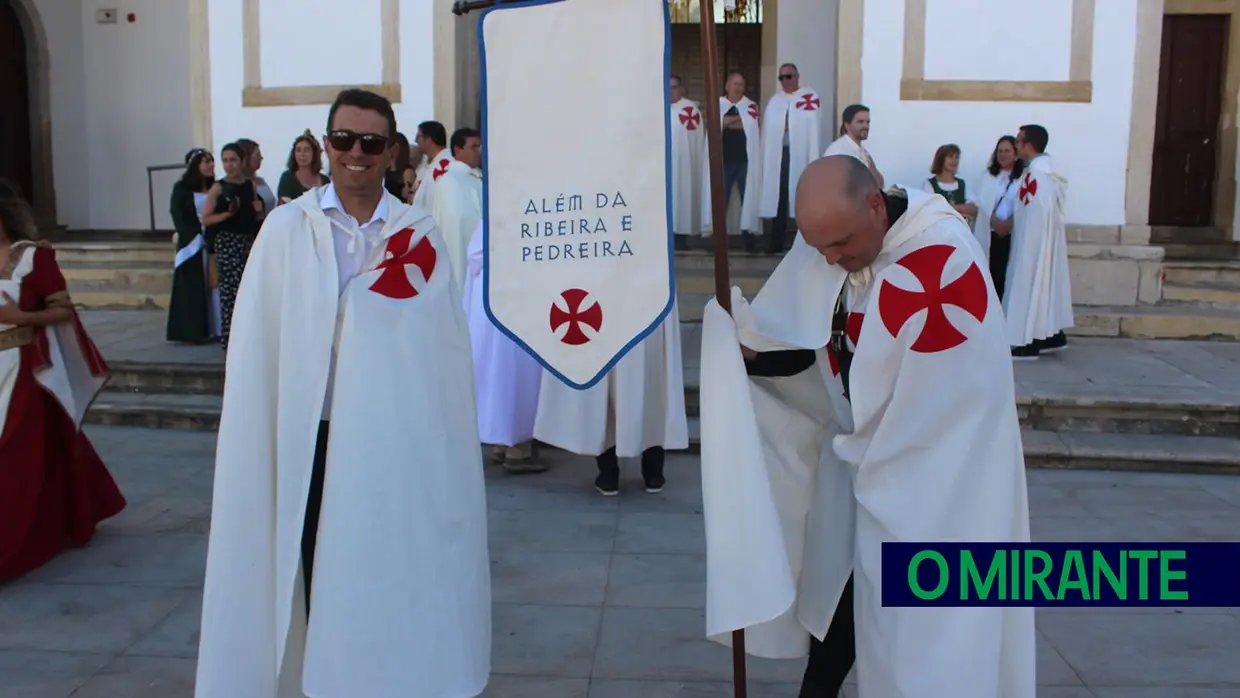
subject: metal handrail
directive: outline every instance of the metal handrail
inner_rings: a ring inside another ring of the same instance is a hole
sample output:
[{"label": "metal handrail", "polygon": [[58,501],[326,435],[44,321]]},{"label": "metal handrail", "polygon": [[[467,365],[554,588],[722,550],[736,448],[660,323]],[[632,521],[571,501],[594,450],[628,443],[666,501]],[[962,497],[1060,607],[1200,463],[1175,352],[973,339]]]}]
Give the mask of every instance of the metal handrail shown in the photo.
[{"label": "metal handrail", "polygon": [[150,214],[150,230],[155,232],[156,228],[154,199],[153,180],[153,173],[157,171],[180,170],[184,170],[187,164],[180,164],[151,165],[146,167],[148,182],[149,216]]}]

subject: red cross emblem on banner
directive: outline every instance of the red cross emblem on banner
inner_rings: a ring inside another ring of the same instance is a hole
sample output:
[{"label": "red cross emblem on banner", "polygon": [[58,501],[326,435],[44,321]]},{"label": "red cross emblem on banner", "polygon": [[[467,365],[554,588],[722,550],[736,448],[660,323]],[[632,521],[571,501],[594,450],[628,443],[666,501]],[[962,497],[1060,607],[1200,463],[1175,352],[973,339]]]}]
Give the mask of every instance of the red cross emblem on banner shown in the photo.
[{"label": "red cross emblem on banner", "polygon": [[906,255],[896,263],[912,272],[922,287],[922,291],[910,291],[896,286],[885,280],[880,287],[878,304],[882,321],[892,336],[896,337],[906,322],[915,314],[923,310],[927,311],[924,327],[910,348],[919,353],[938,353],[963,344],[968,339],[948,320],[943,306],[952,305],[962,309],[981,322],[987,313],[988,293],[985,279],[976,263],[971,261],[965,272],[958,278],[944,286],[942,282],[942,275],[948,261],[956,248],[949,245],[940,244],[927,246]]},{"label": "red cross emblem on banner", "polygon": [[445,158],[440,160],[437,164],[438,166],[432,173],[433,180],[437,180],[445,174],[451,161]]},{"label": "red cross emblem on banner", "polygon": [[819,108],[821,100],[811,93],[805,95],[795,106],[799,109],[805,111],[813,111]]},{"label": "red cross emblem on banner", "polygon": [[758,105],[752,102],[749,105],[747,110],[749,115],[755,120],[759,118],[760,113]]},{"label": "red cross emblem on banner", "polygon": [[595,332],[600,331],[603,320],[603,313],[600,305],[596,301],[587,308],[582,308],[585,300],[589,295],[587,291],[575,288],[564,291],[561,296],[568,311],[561,309],[557,303],[553,301],[550,311],[550,328],[554,333],[563,325],[568,324],[568,328],[560,341],[571,346],[581,346],[591,341],[582,329],[583,324],[589,327]]},{"label": "red cross emblem on banner", "polygon": [[691,131],[696,130],[701,120],[700,114],[691,106],[685,106],[678,116],[681,122],[687,130]]},{"label": "red cross emblem on banner", "polygon": [[1037,192],[1037,180],[1032,180],[1031,173],[1026,172],[1024,179],[1018,193],[1022,203],[1027,206],[1031,201]]},{"label": "red cross emblem on banner", "polygon": [[436,266],[437,254],[430,240],[424,236],[415,244],[411,244],[415,229],[406,227],[389,238],[385,249],[383,261],[375,268],[381,272],[378,279],[370,286],[370,290],[383,296],[400,300],[412,298],[418,295],[418,291],[411,282],[408,275],[408,267],[413,266],[420,270],[423,280],[429,281]]}]

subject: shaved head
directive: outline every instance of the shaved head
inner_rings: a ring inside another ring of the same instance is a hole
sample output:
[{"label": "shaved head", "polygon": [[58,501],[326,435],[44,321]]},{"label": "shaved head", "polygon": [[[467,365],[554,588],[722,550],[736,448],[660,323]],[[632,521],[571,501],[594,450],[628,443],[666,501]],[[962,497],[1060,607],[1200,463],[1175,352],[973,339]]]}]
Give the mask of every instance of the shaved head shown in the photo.
[{"label": "shaved head", "polygon": [[876,180],[867,165],[850,155],[832,155],[817,160],[808,165],[801,176],[797,187],[795,215],[798,227],[806,242],[820,251],[832,265],[837,264],[850,272],[858,271],[870,265],[881,250],[883,238],[889,226],[885,200]]}]

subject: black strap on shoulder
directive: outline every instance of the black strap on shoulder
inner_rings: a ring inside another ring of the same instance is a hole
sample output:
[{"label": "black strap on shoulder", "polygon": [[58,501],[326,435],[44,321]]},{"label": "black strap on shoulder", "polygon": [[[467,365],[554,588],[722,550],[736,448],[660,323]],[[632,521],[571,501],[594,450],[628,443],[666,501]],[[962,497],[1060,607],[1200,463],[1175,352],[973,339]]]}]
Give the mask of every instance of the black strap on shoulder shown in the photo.
[{"label": "black strap on shoulder", "polygon": [[849,375],[853,354],[849,348],[846,333],[846,327],[848,314],[844,307],[844,292],[842,289],[836,302],[832,320],[831,349],[840,368],[840,375],[846,397],[850,394],[849,387]]}]

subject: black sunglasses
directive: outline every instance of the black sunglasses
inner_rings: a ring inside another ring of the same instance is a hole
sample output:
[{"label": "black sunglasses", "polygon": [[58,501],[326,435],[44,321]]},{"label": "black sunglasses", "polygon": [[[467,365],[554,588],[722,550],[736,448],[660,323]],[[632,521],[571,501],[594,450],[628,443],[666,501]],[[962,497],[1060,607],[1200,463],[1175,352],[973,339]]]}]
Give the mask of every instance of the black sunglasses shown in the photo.
[{"label": "black sunglasses", "polygon": [[361,149],[364,154],[373,156],[382,154],[388,147],[390,142],[389,138],[375,134],[358,134],[351,131],[344,130],[331,132],[327,136],[329,143],[334,150],[344,152],[351,151],[355,143],[360,141]]},{"label": "black sunglasses", "polygon": [[781,81],[785,81],[794,79],[797,75],[789,74],[780,74],[777,78]]}]

